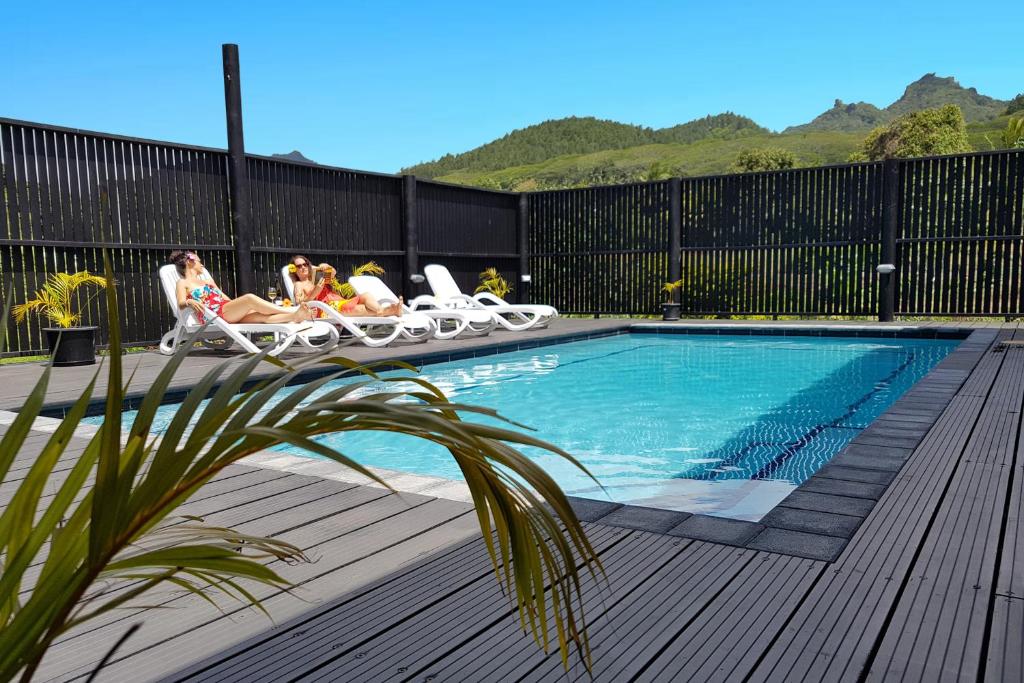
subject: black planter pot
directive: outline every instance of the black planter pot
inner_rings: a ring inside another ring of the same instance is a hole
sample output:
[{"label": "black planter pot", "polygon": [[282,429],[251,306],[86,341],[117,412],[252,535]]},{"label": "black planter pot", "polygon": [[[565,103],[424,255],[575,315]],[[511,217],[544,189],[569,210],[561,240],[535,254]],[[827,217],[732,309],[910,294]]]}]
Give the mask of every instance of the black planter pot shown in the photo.
[{"label": "black planter pot", "polygon": [[677,303],[663,303],[663,320],[668,321],[676,321],[680,319],[681,304]]},{"label": "black planter pot", "polygon": [[97,328],[93,327],[57,328],[44,328],[51,354],[54,358],[53,365],[60,367],[90,365],[96,363],[95,348],[95,332]]}]

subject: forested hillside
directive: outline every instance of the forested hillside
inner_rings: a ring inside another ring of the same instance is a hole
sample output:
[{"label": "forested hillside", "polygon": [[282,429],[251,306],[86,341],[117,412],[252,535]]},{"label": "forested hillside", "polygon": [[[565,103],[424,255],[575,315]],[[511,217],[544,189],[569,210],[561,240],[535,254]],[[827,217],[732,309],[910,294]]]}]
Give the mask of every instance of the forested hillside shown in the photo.
[{"label": "forested hillside", "polygon": [[722,113],[658,130],[583,116],[547,121],[515,131],[468,152],[446,155],[438,160],[402,169],[403,173],[476,186],[521,191],[653,180],[673,176],[691,176],[731,172],[740,153],[766,148],[786,155],[800,167],[846,162],[873,128],[884,125],[905,114],[948,104],[959,106],[967,123],[967,134],[972,149],[996,149],[1016,101],[1024,108],[1024,94],[1009,102],[979,94],[975,88],[964,88],[954,79],[928,74],[908,86],[900,98],[883,109],[864,101],[848,104],[836,99],[834,106],[806,124],[790,127],[777,134],[738,114]]}]

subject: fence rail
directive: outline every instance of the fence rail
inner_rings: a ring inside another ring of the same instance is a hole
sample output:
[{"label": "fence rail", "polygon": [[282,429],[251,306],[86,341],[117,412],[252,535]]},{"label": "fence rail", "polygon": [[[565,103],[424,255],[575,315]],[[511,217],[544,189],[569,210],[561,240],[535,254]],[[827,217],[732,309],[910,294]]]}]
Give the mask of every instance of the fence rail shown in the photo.
[{"label": "fence rail", "polygon": [[[254,229],[250,251],[241,252],[232,232],[227,153],[221,150],[84,131],[0,118],[0,296],[23,302],[55,271],[100,270],[102,249],[111,253],[121,294],[120,311],[129,343],[153,343],[173,322],[154,275],[172,247],[198,248],[217,280],[233,294],[237,257],[251,256],[259,292],[275,282],[279,268],[294,252],[334,263],[342,271],[372,258],[386,268],[388,285],[410,297],[425,290],[410,277],[432,260],[447,264],[464,290],[473,288],[480,270],[495,266],[513,286],[515,299],[549,302],[568,314],[658,314],[665,296],[659,290],[670,275],[682,278],[678,297],[684,313],[694,315],[885,315],[890,300],[896,315],[1024,316],[1024,150],[899,160],[888,175],[882,162],[519,194],[250,155],[245,159]],[[10,354],[42,351],[44,320],[18,325],[7,320]],[[97,302],[81,298],[86,320],[105,328],[104,313]],[[885,281],[875,272],[884,255],[896,265],[895,276]]]}]

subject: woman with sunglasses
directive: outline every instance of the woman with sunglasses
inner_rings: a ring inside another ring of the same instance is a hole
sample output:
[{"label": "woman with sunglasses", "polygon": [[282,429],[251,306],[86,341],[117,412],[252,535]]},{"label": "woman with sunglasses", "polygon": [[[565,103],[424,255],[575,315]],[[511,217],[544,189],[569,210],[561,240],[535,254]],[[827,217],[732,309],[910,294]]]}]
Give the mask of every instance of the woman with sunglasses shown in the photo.
[{"label": "woman with sunglasses", "polygon": [[[336,275],[334,268],[324,262],[315,267],[304,255],[294,255],[290,261],[289,274],[293,282],[294,293],[297,305],[312,301],[320,301],[333,308],[343,315],[352,316],[402,316],[402,301],[389,306],[382,306],[372,295],[362,294],[346,300],[330,286]],[[314,274],[318,271],[323,273],[323,277],[318,283]]]},{"label": "woman with sunglasses", "polygon": [[207,309],[229,323],[280,323],[305,321],[312,317],[308,306],[302,305],[296,310],[290,310],[275,305],[253,294],[245,294],[233,299],[227,296],[217,285],[195,252],[186,250],[175,250],[170,254],[169,262],[175,265],[181,277],[176,286],[176,297],[179,308],[191,307],[201,324],[205,322],[203,310]]}]

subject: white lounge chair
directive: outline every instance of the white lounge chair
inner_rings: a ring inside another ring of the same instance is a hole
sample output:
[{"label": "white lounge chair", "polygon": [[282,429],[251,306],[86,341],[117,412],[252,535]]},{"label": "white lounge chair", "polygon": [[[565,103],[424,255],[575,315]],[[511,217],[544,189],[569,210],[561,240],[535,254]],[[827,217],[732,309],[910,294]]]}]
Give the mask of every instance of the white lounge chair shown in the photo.
[{"label": "white lounge chair", "polygon": [[[433,335],[435,339],[451,339],[461,334],[472,335],[487,335],[497,324],[489,312],[470,309],[457,310],[430,304],[426,299],[433,297],[416,297],[422,305],[415,310],[404,304],[402,321],[411,320],[422,326],[422,318],[432,321],[435,327]],[[382,303],[396,303],[400,298],[381,280],[375,276],[351,276],[348,281],[359,294],[369,293]]]},{"label": "white lounge chair", "polygon": [[[223,341],[232,341],[251,353],[256,353],[261,350],[247,335],[273,335],[274,341],[270,355],[276,356],[282,353],[297,341],[302,345],[313,350],[328,350],[339,342],[339,334],[335,326],[317,321],[294,323],[229,323],[208,309],[204,309],[204,318],[209,322],[204,330],[191,307],[179,308],[177,304],[176,286],[181,277],[173,263],[159,268],[159,278],[168,303],[177,319],[174,328],[163,336],[160,343],[160,351],[167,355],[173,355],[181,344],[187,341],[193,334],[202,330],[199,340],[208,346],[218,348]],[[327,340],[316,344],[312,339],[322,339]]]},{"label": "white lounge chair", "polygon": [[[433,328],[426,330],[407,329],[400,318],[393,316],[345,316],[321,301],[311,301],[306,304],[324,313],[322,320],[328,321],[349,334],[341,339],[343,344],[358,341],[370,347],[381,347],[390,344],[400,336],[416,340],[429,338],[433,332]],[[294,283],[286,265],[281,270],[281,280],[287,297],[295,302]]]},{"label": "white lounge chair", "polygon": [[[479,293],[472,296],[463,294],[446,267],[438,264],[431,264],[424,267],[424,273],[433,293],[432,302],[445,308],[461,310],[467,309],[488,311],[497,323],[506,329],[516,331],[544,327],[554,318],[558,316],[557,310],[551,306],[528,304],[511,304],[488,292]],[[421,297],[417,297],[411,304],[415,311]]]}]

